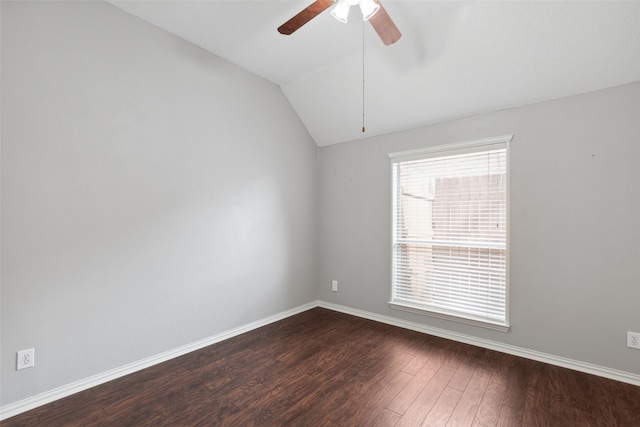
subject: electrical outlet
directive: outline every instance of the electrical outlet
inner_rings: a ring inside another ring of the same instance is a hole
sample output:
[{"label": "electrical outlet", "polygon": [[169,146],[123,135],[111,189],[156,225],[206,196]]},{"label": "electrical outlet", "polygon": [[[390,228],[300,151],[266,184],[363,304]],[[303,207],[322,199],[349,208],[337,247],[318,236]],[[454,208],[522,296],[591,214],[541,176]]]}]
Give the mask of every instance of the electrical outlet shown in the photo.
[{"label": "electrical outlet", "polygon": [[640,349],[640,333],[634,332],[627,332],[627,346],[631,348]]},{"label": "electrical outlet", "polygon": [[337,280],[333,280],[332,283],[332,290],[333,292],[337,292],[338,290],[338,282]]},{"label": "electrical outlet", "polygon": [[17,352],[17,370],[33,367],[35,364],[35,351],[32,347],[32,349],[23,350]]}]

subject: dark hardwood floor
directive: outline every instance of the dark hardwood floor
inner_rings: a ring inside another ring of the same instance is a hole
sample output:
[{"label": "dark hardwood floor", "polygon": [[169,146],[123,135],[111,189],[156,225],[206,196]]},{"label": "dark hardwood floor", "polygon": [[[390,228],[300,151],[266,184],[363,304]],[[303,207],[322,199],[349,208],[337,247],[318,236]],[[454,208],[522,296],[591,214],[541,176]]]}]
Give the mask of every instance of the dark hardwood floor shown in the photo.
[{"label": "dark hardwood floor", "polygon": [[321,308],[317,308],[55,402],[3,421],[2,427],[27,426],[271,426],[439,426],[640,426],[640,387],[614,381],[378,323]]}]

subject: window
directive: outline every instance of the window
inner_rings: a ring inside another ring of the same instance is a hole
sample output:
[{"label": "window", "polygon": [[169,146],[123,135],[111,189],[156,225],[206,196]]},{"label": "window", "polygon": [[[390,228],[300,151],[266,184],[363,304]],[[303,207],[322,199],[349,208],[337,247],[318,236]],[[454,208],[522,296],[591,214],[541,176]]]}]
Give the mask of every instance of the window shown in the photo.
[{"label": "window", "polygon": [[391,154],[393,191],[392,204],[392,235],[393,242],[391,307],[508,331],[508,145],[513,135]]}]

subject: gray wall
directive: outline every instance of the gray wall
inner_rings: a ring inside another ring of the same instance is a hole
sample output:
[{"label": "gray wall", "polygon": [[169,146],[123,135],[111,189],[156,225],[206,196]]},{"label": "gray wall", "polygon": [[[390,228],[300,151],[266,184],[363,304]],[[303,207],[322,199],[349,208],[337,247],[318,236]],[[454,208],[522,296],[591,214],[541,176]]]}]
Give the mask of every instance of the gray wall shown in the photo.
[{"label": "gray wall", "polygon": [[[2,354],[2,405],[187,344],[315,300],[315,207],[317,192],[317,149],[278,87],[104,3],[90,2],[2,2]],[[36,368],[15,372],[15,351],[32,347],[36,348]]]},{"label": "gray wall", "polygon": [[[640,374],[640,352],[626,347],[626,331],[640,331],[640,170],[640,82],[592,93],[322,148],[320,152],[319,299],[366,311],[633,373]],[[496,136],[511,133],[515,134],[511,147],[511,332],[505,333],[390,309],[387,304],[390,294],[391,194],[389,152]],[[339,280],[339,293],[330,292],[332,279]]]}]

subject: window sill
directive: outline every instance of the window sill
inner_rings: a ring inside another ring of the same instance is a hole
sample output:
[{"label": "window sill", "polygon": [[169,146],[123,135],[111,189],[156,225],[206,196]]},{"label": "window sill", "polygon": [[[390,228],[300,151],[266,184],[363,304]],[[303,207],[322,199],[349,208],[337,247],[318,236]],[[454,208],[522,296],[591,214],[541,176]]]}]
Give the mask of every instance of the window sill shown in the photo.
[{"label": "window sill", "polygon": [[508,332],[510,328],[510,325],[504,323],[494,322],[467,317],[462,317],[458,314],[454,315],[446,312],[441,312],[432,310],[428,310],[422,307],[416,306],[410,304],[391,301],[389,304],[390,308],[413,313],[419,314],[462,323],[486,328],[504,332]]}]

